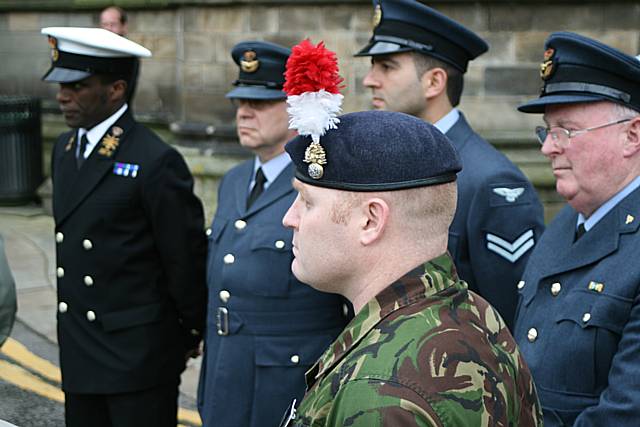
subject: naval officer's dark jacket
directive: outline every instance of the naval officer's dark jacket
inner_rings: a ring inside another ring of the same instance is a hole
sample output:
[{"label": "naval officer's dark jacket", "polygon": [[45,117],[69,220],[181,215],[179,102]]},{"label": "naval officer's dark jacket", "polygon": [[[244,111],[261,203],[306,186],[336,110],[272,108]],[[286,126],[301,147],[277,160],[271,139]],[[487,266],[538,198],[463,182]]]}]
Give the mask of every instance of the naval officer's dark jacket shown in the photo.
[{"label": "naval officer's dark jacket", "polygon": [[456,212],[450,229],[448,249],[452,255],[460,277],[468,283],[470,288],[484,297],[497,309],[511,328],[517,303],[517,286],[532,248],[536,243],[544,228],[543,208],[532,185],[514,164],[472,130],[462,114],[447,134],[462,159],[463,169],[458,175],[458,199]]},{"label": "naval officer's dark jacket", "polygon": [[550,224],[532,253],[520,285],[520,300],[514,336],[533,375],[543,409],[545,426],[640,426],[640,265],[638,261],[640,250],[640,189],[636,189],[610,211],[591,229],[574,243],[577,214],[570,206],[565,207]]},{"label": "naval officer's dark jacket", "polygon": [[78,137],[74,131],[62,135],[55,145],[52,160],[54,217],[55,221],[58,286],[58,335],[63,384],[65,392],[100,394],[128,392],[176,382],[184,368],[186,350],[195,346],[204,327],[206,310],[205,264],[206,248],[201,204],[192,191],[193,180],[182,156],[133,119],[127,110],[106,133],[79,170],[76,166],[75,150]]},{"label": "naval officer's dark jacket", "polygon": [[319,292],[296,280],[291,271],[293,231],[282,226],[282,218],[297,195],[292,187],[293,167],[288,165],[247,211],[246,204],[249,184],[252,178],[254,161],[250,160],[230,170],[220,183],[217,210],[212,224],[208,250],[207,279],[210,294],[205,352],[201,370],[198,405],[205,426],[226,427],[275,427],[293,397],[302,398],[305,390],[304,374],[342,330],[348,320],[344,313],[344,300],[338,295]]}]

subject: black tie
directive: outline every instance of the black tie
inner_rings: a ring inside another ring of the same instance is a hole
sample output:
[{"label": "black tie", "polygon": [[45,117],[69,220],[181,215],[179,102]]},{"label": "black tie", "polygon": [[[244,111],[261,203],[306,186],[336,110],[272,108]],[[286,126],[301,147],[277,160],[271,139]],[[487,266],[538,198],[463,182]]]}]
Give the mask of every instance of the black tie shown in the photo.
[{"label": "black tie", "polygon": [[77,168],[80,169],[82,165],[85,160],[84,153],[86,149],[88,142],[87,134],[85,133],[82,137],[81,139],[79,152],[77,156]]},{"label": "black tie", "polygon": [[583,222],[578,227],[575,234],[575,238],[574,241],[576,241],[586,233],[586,230]]},{"label": "black tie", "polygon": [[258,168],[256,172],[255,183],[251,191],[247,200],[247,208],[248,210],[255,201],[264,190],[264,185],[266,181],[266,178],[261,168]]}]

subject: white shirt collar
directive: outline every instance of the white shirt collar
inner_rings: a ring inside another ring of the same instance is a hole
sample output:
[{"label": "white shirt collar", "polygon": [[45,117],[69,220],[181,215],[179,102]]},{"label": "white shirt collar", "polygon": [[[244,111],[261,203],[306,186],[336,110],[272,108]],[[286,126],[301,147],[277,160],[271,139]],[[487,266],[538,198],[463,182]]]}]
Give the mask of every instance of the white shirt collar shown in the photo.
[{"label": "white shirt collar", "polygon": [[287,152],[283,152],[283,153],[271,159],[265,163],[261,163],[258,157],[255,157],[252,179],[248,188],[251,189],[255,182],[255,174],[258,168],[261,168],[267,180],[265,183],[265,189],[269,187],[272,182],[275,181],[280,174],[289,164],[291,160]]},{"label": "white shirt collar", "polygon": [[[88,131],[83,128],[79,128],[77,136],[78,142],[86,132],[88,141],[83,157],[87,158],[98,143],[100,139],[109,129],[126,111],[129,106],[126,102],[121,108],[108,118]],[[79,150],[79,143],[76,149]],[[75,155],[79,154],[77,150]]]},{"label": "white shirt collar", "polygon": [[434,125],[441,133],[446,134],[455,124],[459,120],[460,114],[457,108],[453,108],[453,109],[440,119]]},{"label": "white shirt collar", "polygon": [[578,216],[576,227],[583,223],[586,231],[588,231],[596,225],[603,217],[632,192],[640,186],[640,176],[638,176],[620,191],[601,206],[586,220],[584,216],[581,212]]}]

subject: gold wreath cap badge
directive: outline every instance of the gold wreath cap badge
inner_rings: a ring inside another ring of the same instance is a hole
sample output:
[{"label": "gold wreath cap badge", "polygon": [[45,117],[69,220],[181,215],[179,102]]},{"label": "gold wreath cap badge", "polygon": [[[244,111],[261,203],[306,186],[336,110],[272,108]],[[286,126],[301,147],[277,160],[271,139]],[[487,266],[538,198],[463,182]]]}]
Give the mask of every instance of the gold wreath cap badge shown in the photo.
[{"label": "gold wreath cap badge", "polygon": [[382,19],[382,9],[380,4],[377,4],[374,9],[374,11],[372,19],[372,25],[374,29],[379,25]]},{"label": "gold wreath cap badge", "polygon": [[540,75],[542,80],[546,80],[550,78],[554,70],[553,56],[555,52],[554,48],[549,48],[544,52],[543,61],[540,65]]},{"label": "gold wreath cap badge", "polygon": [[247,73],[253,73],[257,71],[260,65],[256,52],[251,50],[243,52],[243,56],[240,62],[241,70]]}]

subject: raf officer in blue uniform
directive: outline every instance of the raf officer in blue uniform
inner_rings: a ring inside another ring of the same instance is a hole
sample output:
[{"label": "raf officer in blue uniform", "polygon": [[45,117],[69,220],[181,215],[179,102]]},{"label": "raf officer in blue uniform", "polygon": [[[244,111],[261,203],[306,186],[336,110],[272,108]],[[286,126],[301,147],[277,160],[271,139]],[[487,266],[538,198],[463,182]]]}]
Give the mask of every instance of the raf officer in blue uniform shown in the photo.
[{"label": "raf officer in blue uniform", "polygon": [[233,88],[227,95],[236,105],[237,132],[240,144],[253,152],[256,157],[230,170],[223,178],[219,186],[218,205],[209,236],[208,271],[207,278],[210,295],[207,332],[199,387],[198,406],[205,426],[228,427],[263,427],[276,426],[292,395],[302,397],[305,389],[304,374],[348,322],[343,298],[336,295],[321,293],[296,280],[291,272],[292,252],[292,231],[282,226],[282,218],[297,195],[292,186],[293,167],[284,146],[296,133],[288,129],[286,94],[282,91],[285,65],[291,50],[268,42],[241,42],[232,49],[232,58],[241,70]]},{"label": "raf officer in blue uniform", "polygon": [[42,80],[59,84],[57,99],[66,123],[72,130],[61,135],[55,143],[52,154],[53,210],[55,225],[57,290],[58,300],[57,327],[63,390],[65,394],[65,420],[68,427],[176,426],[178,388],[186,360],[197,353],[205,325],[206,307],[205,265],[206,245],[202,205],[193,192],[193,179],[181,155],[133,118],[128,101],[134,87],[139,58],[152,55],[144,47],[103,29],[51,27],[41,31],[49,37],[52,65]]},{"label": "raf officer in blue uniform", "polygon": [[542,153],[550,160],[558,192],[569,203],[549,225],[533,252],[518,287],[521,295],[516,322],[515,337],[534,377],[543,409],[545,426],[639,426],[640,421],[640,267],[638,260],[640,245],[640,63],[637,59],[592,39],[568,32],[551,34],[546,42],[541,71],[544,86],[540,98],[518,107],[525,113],[543,113],[544,125],[536,127],[536,134],[542,146]]},{"label": "raf officer in blue uniform", "polygon": [[414,0],[375,0],[374,5],[374,31],[369,43],[355,56],[370,56],[372,66],[362,83],[372,91],[372,105],[375,109],[403,112],[420,118],[434,125],[450,139],[460,155],[464,167],[458,178],[458,207],[450,229],[448,249],[453,256],[460,277],[468,283],[470,288],[486,298],[501,314],[511,327],[517,303],[517,285],[531,250],[543,229],[543,209],[531,184],[514,164],[473,131],[463,115],[457,108],[463,90],[463,76],[467,69],[468,62],[488,50],[486,42],[469,30],[438,12]]}]

